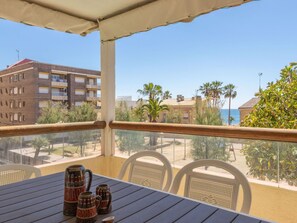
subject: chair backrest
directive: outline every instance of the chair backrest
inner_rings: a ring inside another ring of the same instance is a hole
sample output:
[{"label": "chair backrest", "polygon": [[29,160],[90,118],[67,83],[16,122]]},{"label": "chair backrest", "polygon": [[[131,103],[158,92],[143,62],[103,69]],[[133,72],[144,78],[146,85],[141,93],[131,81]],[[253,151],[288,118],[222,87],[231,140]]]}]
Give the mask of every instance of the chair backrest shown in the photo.
[{"label": "chair backrest", "polygon": [[[174,179],[171,190],[171,193],[177,193],[179,189],[182,179],[185,175],[185,185],[184,196],[206,202],[215,205],[235,210],[236,209],[239,187],[241,185],[243,192],[243,202],[242,207],[240,211],[245,213],[249,213],[250,208],[251,204],[251,191],[250,186],[247,179],[244,174],[239,171],[238,169],[231,165],[222,161],[216,160],[199,160],[189,164],[185,166],[179,171]],[[224,176],[221,174],[215,174],[217,175],[205,173],[209,171],[202,171],[198,172],[193,170],[200,167],[214,167],[222,169],[230,173],[233,177],[231,178]]]},{"label": "chair backrest", "polygon": [[[172,172],[172,168],[170,163],[166,157],[159,153],[154,151],[141,151],[129,157],[124,163],[118,176],[119,179],[123,179],[124,176],[129,166],[130,166],[128,174],[128,181],[137,184],[152,188],[161,190],[168,191],[171,185],[173,176]],[[136,160],[144,157],[153,157],[161,161],[162,165],[159,165],[154,163],[144,162]],[[166,174],[166,182],[164,182]]]},{"label": "chair backrest", "polygon": [[41,172],[40,169],[37,168],[32,166],[27,165],[15,164],[8,164],[6,165],[1,165],[0,168],[0,185],[4,185],[12,183],[17,182],[35,177],[41,176]]}]

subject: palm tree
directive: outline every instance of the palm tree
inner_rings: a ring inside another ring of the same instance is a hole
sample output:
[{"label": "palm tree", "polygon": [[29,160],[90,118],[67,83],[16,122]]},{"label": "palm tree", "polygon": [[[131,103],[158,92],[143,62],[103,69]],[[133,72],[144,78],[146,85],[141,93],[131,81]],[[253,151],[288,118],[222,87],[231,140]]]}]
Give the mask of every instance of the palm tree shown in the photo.
[{"label": "palm tree", "polygon": [[166,90],[163,94],[163,98],[162,96],[163,100],[172,98],[172,93],[170,91]]},{"label": "palm tree", "polygon": [[223,82],[218,81],[214,81],[212,82],[211,83],[211,89],[213,101],[213,106],[218,106],[218,104],[220,97],[223,92],[223,86],[222,88]]},{"label": "palm tree", "polygon": [[154,98],[156,99],[150,99],[148,102],[148,104],[144,104],[143,106],[143,110],[146,111],[149,117],[149,121],[152,122],[157,122],[157,118],[159,117],[160,112],[164,111],[168,111],[169,109],[167,105],[163,105],[160,103],[164,102],[158,98]]},{"label": "palm tree", "polygon": [[231,99],[233,99],[237,96],[237,92],[235,90],[236,87],[232,84],[229,84],[224,87],[224,96],[225,98],[229,98],[229,102],[228,117],[228,125],[232,124],[231,123],[231,114],[230,116],[231,108]]},{"label": "palm tree", "polygon": [[210,97],[211,95],[211,85],[208,81],[207,83],[204,83],[201,87],[200,85],[199,91],[201,91],[201,92],[205,97],[206,98]]},{"label": "palm tree", "polygon": [[[141,107],[143,107],[143,111],[146,111],[148,115],[150,123],[151,122],[157,122],[157,120],[159,116],[160,112],[164,111],[168,111],[169,109],[167,105],[163,105],[160,103],[164,102],[158,98],[154,98],[156,99],[150,99],[148,102],[148,104],[145,104]],[[151,135],[150,138],[150,143],[149,141],[150,146],[155,146],[157,143],[157,138],[155,135]]]},{"label": "palm tree", "polygon": [[154,85],[153,83],[143,84],[143,89],[141,89],[137,90],[137,93],[141,94],[143,96],[148,96],[149,101],[150,99],[154,99],[159,96],[162,96],[163,93],[162,88],[160,85]]}]

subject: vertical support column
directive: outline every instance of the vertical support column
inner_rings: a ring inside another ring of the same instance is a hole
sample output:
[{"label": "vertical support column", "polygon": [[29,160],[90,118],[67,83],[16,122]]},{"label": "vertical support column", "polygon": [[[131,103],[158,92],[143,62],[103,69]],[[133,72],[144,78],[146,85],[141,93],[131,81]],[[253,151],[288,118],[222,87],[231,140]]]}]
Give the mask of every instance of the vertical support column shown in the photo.
[{"label": "vertical support column", "polygon": [[112,41],[101,43],[101,114],[102,120],[106,122],[106,127],[103,131],[102,140],[101,139],[102,154],[106,156],[110,156],[110,155],[114,154],[114,150],[115,144],[113,131],[109,128],[109,122],[115,120],[115,43],[116,42]]}]

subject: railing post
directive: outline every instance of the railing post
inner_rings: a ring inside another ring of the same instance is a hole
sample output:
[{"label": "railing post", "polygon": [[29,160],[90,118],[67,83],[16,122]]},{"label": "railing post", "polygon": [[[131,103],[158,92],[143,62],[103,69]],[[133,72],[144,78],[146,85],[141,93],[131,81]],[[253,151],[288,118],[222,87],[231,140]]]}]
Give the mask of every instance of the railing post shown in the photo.
[{"label": "railing post", "polygon": [[106,122],[106,127],[103,131],[101,145],[102,150],[102,154],[108,156],[114,154],[115,143],[114,142],[114,134],[109,126],[109,122],[115,119],[115,41],[109,41],[107,42],[102,42],[101,45],[101,104],[101,114],[102,120]]}]

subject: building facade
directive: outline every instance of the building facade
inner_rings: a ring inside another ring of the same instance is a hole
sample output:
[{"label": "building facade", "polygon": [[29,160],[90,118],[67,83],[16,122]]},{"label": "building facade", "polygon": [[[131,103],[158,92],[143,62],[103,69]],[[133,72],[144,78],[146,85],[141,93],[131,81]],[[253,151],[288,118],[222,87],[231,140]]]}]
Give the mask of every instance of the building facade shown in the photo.
[{"label": "building facade", "polygon": [[81,104],[86,101],[98,104],[100,100],[100,81],[101,75],[99,71],[42,63],[28,59],[24,59],[4,70],[0,71],[0,126],[32,124],[36,123],[42,108],[48,105],[48,101],[61,102],[67,104],[69,107],[82,105]]},{"label": "building facade", "polygon": [[253,110],[254,106],[258,103],[260,99],[256,97],[254,98],[253,98],[248,101],[242,105],[238,108],[240,112],[240,123],[243,122],[244,118]]}]

